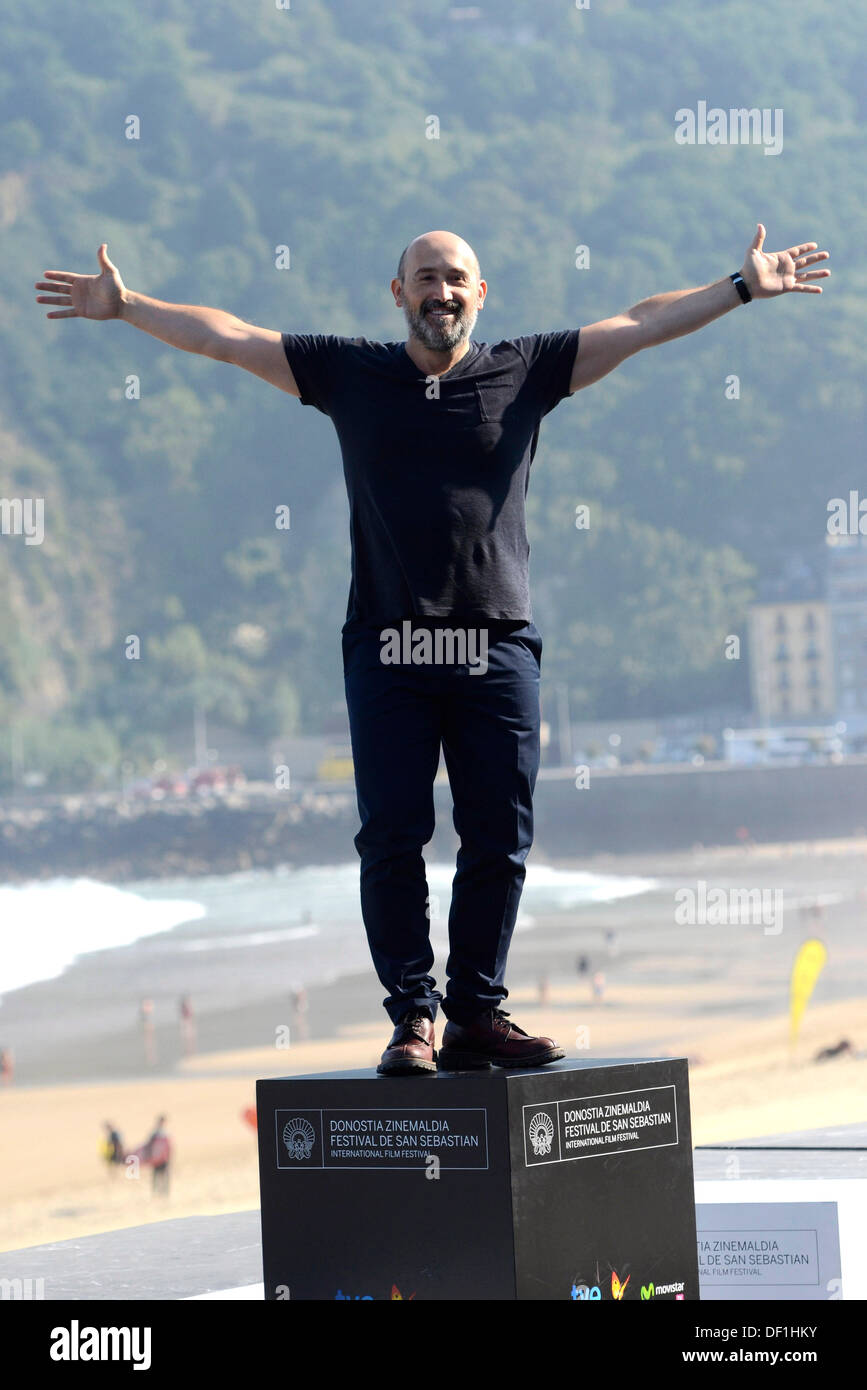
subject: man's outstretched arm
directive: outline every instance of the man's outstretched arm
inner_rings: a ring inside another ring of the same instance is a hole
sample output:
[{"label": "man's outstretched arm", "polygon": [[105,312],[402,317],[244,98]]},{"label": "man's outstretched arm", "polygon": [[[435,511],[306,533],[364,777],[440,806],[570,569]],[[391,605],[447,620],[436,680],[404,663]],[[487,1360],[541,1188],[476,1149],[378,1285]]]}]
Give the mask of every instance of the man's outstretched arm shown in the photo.
[{"label": "man's outstretched arm", "polygon": [[[599,380],[628,358],[644,348],[660,344],[695,331],[743,303],[730,276],[707,286],[657,295],[642,301],[620,315],[583,327],[570,383],[571,394]],[[809,282],[830,276],[830,269],[808,270],[809,266],[828,258],[828,251],[818,251],[816,242],[805,243],[778,253],[767,253],[762,250],[766,229],[760,223],[740,272],[752,299],[772,298],[790,292],[822,294],[821,288]]]},{"label": "man's outstretched arm", "polygon": [[62,306],[46,315],[49,319],[79,317],[97,320],[121,319],[175,347],[242,367],[291,395],[298,396],[299,391],[282,346],[280,331],[259,328],[221,310],[202,306],[177,305],[153,299],[127,289],[116,266],[108,259],[106,244],[101,244],[97,254],[101,272],[95,276],[62,271],[44,271],[44,280],[36,283],[36,290],[52,292],[37,295],[37,302]]}]

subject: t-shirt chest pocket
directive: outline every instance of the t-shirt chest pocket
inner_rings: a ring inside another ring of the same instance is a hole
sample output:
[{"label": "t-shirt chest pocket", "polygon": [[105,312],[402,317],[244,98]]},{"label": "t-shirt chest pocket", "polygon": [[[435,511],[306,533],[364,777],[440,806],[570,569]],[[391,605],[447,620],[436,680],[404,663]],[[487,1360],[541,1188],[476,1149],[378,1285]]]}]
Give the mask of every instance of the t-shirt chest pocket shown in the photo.
[{"label": "t-shirt chest pocket", "polygon": [[501,424],[504,411],[508,402],[502,387],[496,383],[469,379],[441,382],[439,398],[430,398],[431,420],[436,420],[441,427],[450,431],[478,430],[482,440],[491,432],[480,427]]},{"label": "t-shirt chest pocket", "polygon": [[486,419],[482,398],[473,380],[459,378],[451,381],[442,380],[437,386],[432,383],[427,389],[422,423],[438,431],[460,431],[478,428]]},{"label": "t-shirt chest pocket", "polygon": [[478,401],[481,423],[501,423],[506,409],[513,394],[509,390],[508,384],[498,380],[475,380],[474,385]]}]

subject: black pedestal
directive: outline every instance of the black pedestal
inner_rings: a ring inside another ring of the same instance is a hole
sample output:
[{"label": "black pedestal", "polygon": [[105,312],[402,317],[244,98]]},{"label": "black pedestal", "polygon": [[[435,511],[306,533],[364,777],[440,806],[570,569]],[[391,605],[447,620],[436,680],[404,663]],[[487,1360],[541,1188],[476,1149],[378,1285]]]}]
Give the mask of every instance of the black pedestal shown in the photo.
[{"label": "black pedestal", "polygon": [[687,1068],[685,1059],[564,1061],[539,1069],[382,1078],[365,1071],[258,1081],[257,1085],[265,1299],[639,1299],[699,1297]]}]

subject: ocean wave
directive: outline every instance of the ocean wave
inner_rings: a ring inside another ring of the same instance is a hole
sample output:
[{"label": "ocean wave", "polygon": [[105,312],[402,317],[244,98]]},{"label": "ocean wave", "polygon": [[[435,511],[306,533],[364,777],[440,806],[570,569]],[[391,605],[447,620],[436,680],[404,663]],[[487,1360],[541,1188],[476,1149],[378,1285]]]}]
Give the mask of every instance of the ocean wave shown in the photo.
[{"label": "ocean wave", "polygon": [[[317,958],[331,967],[336,950],[348,969],[362,969],[367,958],[360,928],[359,871],[357,862],[335,865],[247,871],[241,874],[140,882],[124,889],[88,879],[59,879],[16,886],[0,886],[0,997],[35,982],[57,978],[81,955],[125,946],[182,927],[166,944],[171,953],[218,953],[321,937]],[[634,896],[658,887],[658,880],[529,864],[516,929],[520,932],[532,930],[540,916]],[[438,862],[426,865],[432,941],[439,948],[445,939],[455,865]]]},{"label": "ocean wave", "polygon": [[194,900],[147,900],[134,892],[85,878],[52,880],[0,888],[0,996],[38,981],[57,979],[80,955],[123,946],[205,916],[206,908]]}]

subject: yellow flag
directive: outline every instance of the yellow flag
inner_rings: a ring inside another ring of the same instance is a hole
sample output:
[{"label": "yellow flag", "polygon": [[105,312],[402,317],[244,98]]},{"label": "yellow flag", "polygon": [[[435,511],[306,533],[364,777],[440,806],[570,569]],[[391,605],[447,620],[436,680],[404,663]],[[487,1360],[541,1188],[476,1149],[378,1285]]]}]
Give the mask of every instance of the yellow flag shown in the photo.
[{"label": "yellow flag", "polygon": [[821,940],[814,938],[803,942],[795,959],[792,971],[790,989],[790,1042],[793,1047],[797,1040],[801,1020],[818,978],[826,962],[827,952],[824,944]]}]

